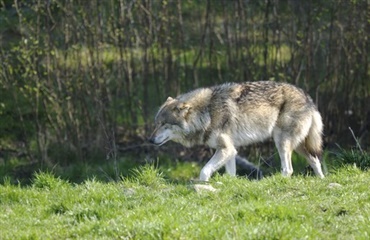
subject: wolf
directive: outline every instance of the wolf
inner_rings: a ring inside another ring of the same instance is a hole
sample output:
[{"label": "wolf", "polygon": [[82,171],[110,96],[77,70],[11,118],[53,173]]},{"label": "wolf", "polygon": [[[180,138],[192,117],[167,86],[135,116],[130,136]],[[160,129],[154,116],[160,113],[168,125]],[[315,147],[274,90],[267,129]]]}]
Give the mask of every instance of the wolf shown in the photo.
[{"label": "wolf", "polygon": [[322,150],[322,137],[323,125],[321,116],[311,97],[301,89],[288,83],[269,81],[254,81],[256,82],[226,83],[216,86],[200,88],[178,96],[176,98],[168,97],[158,111],[154,119],[155,128],[149,139],[151,143],[160,146],[171,140],[187,147],[201,144],[215,149],[215,153],[201,170],[199,180],[207,182],[215,171],[224,166],[227,173],[234,177],[236,173],[236,164],[237,148],[260,142],[272,137],[274,141],[280,157],[282,175],[289,177],[293,172],[291,157],[293,151],[295,151],[306,159],[318,177],[324,178],[320,161]]}]

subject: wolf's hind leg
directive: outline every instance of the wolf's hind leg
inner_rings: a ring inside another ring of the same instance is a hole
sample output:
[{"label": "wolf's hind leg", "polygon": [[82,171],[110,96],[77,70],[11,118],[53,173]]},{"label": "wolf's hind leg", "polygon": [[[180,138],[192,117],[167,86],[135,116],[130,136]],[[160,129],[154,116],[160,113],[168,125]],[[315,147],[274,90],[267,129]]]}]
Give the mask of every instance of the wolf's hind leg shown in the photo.
[{"label": "wolf's hind leg", "polygon": [[301,144],[294,150],[298,153],[304,157],[306,157],[305,158],[314,171],[316,176],[321,177],[319,178],[324,178],[324,174],[323,174],[320,161],[318,157],[316,156],[314,156],[307,151],[303,144]]},{"label": "wolf's hind leg", "polygon": [[281,162],[281,167],[282,175],[288,177],[290,177],[293,173],[292,161],[291,160],[292,150],[291,143],[288,138],[284,138],[283,134],[279,134],[281,135],[275,135],[274,138],[275,144],[278,150]]},{"label": "wolf's hind leg", "polygon": [[225,168],[226,171],[229,175],[234,176],[236,175],[236,159],[234,158],[232,159],[231,159],[226,163]]},{"label": "wolf's hind leg", "polygon": [[278,146],[278,150],[281,161],[281,167],[282,175],[288,177],[290,177],[293,173],[293,171],[291,159],[292,152],[289,150],[285,148],[279,148]]}]

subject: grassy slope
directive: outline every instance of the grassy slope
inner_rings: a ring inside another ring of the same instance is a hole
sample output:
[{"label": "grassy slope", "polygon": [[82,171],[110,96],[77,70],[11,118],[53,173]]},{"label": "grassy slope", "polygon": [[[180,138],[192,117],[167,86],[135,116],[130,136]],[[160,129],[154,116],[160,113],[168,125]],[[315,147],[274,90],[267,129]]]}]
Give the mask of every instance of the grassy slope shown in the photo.
[{"label": "grassy slope", "polygon": [[[369,187],[370,171],[364,172],[354,168],[344,168],[332,174],[323,180],[312,177],[296,176],[290,179],[275,175],[258,182],[218,175],[212,179],[212,185],[220,190],[216,192],[196,193],[190,185],[175,184],[165,181],[158,172],[149,167],[145,167],[135,172],[134,177],[113,183],[102,183],[98,181],[90,180],[80,184],[71,184],[45,173],[36,174],[31,187],[20,187],[9,184],[0,185],[0,230],[2,239],[39,238],[63,239],[67,238],[90,239],[132,238],[141,239],[266,239],[317,238],[324,239],[367,239],[370,234],[370,200]],[[330,187],[330,183],[342,184],[338,187]]]}]

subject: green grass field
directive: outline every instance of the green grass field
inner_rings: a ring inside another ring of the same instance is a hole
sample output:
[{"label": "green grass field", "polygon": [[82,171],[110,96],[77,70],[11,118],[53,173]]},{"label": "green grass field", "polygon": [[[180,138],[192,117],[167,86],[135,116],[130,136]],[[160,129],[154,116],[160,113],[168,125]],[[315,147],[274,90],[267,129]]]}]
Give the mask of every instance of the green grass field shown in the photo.
[{"label": "green grass field", "polygon": [[355,167],[344,167],[334,171],[323,180],[314,177],[296,176],[287,179],[278,174],[267,177],[260,181],[250,181],[244,178],[235,178],[224,175],[213,176],[211,183],[218,191],[196,192],[190,182],[183,184],[167,181],[160,172],[152,167],[146,166],[133,171],[133,175],[118,182],[104,183],[97,180],[88,180],[80,184],[73,184],[47,173],[39,173],[35,175],[30,186],[18,186],[5,181],[0,187],[0,225],[1,239],[184,239],[370,239],[370,199],[369,188],[370,172],[361,170]]}]

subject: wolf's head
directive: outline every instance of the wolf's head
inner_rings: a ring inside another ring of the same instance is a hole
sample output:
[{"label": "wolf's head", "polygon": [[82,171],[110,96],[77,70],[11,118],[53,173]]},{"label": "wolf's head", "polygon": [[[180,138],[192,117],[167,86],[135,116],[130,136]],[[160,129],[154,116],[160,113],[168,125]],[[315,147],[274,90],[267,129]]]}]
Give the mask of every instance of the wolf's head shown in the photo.
[{"label": "wolf's head", "polygon": [[189,131],[188,126],[188,117],[191,112],[191,106],[184,102],[168,97],[166,101],[160,108],[155,118],[155,129],[149,139],[150,142],[157,145],[162,145],[168,141],[172,140],[176,142],[182,142],[187,132]]}]

